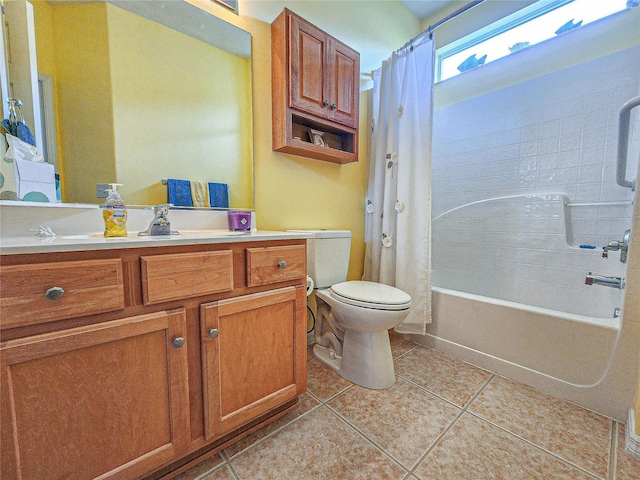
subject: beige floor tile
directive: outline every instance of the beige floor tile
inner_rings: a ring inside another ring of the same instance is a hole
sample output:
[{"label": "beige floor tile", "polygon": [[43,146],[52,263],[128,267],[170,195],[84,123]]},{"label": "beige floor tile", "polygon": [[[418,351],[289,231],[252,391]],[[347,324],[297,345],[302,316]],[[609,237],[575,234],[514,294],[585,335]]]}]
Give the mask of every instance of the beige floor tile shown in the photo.
[{"label": "beige floor tile", "polygon": [[266,479],[289,480],[372,480],[403,479],[407,472],[372,445],[325,407],[321,407],[285,427],[259,444],[233,459],[231,463],[240,480],[259,480]]},{"label": "beige floor tile", "polygon": [[323,402],[352,385],[353,383],[345,379],[323,364],[314,356],[312,348],[308,348],[307,353],[307,390]]},{"label": "beige floor tile", "polygon": [[492,375],[491,373],[455,358],[451,357],[429,348],[420,346],[400,358],[395,363],[395,370],[397,374],[425,388],[431,392],[454,403],[459,406],[464,407],[469,401]]},{"label": "beige floor tile", "polygon": [[629,453],[625,451],[625,424],[618,424],[617,445],[616,480],[636,480],[640,479],[640,459],[636,458]]},{"label": "beige floor tile", "polygon": [[566,401],[549,395],[527,386],[502,377],[495,377],[467,410],[514,433],[602,478],[606,478],[608,467],[611,420]]},{"label": "beige floor tile", "polygon": [[417,477],[423,480],[442,479],[468,480],[489,479],[520,480],[564,479],[571,480],[591,479],[593,478],[570,465],[514,436],[509,434],[490,424],[468,414],[463,414],[414,472]]},{"label": "beige floor tile", "polygon": [[385,390],[372,390],[355,385],[326,404],[338,412],[366,436],[391,455],[405,467],[411,469],[459,413],[460,409],[399,378],[393,386]]},{"label": "beige floor tile", "polygon": [[224,463],[224,460],[220,454],[218,453],[196,465],[190,469],[177,476],[174,480],[193,480],[201,475],[214,469],[218,467]]},{"label": "beige floor tile", "polygon": [[197,480],[235,480],[233,473],[229,470],[228,466],[224,466],[202,477]]},{"label": "beige floor tile", "polygon": [[267,425],[259,430],[235,443],[225,449],[225,454],[231,458],[283,426],[296,419],[320,405],[318,401],[306,393],[299,397],[299,405],[297,409],[289,413],[277,420]]},{"label": "beige floor tile", "polygon": [[390,329],[389,334],[392,353],[393,358],[396,359],[400,356],[412,350],[417,347],[417,344],[404,339],[400,335],[393,332],[394,331]]}]

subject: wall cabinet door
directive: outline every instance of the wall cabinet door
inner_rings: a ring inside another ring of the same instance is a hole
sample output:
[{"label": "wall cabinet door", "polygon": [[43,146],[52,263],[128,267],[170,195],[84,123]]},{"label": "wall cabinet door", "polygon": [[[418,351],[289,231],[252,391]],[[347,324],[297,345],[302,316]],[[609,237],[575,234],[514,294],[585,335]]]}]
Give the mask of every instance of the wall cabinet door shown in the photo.
[{"label": "wall cabinet door", "polygon": [[306,388],[306,290],[302,286],[282,288],[270,291],[201,305],[201,322],[205,432],[206,439],[218,437],[266,413],[271,409],[303,393]]},{"label": "wall cabinet door", "polygon": [[183,310],[144,315],[10,341],[0,349],[1,379],[1,477],[8,479],[48,479],[131,478],[141,475],[174,458],[186,450],[189,437],[189,411],[187,365],[187,345],[180,346],[180,338],[185,336],[185,316]]},{"label": "wall cabinet door", "polygon": [[290,107],[355,128],[357,124],[358,116],[359,57],[358,53],[297,16],[291,16],[290,51]]},{"label": "wall cabinet door", "polygon": [[328,52],[329,90],[329,118],[334,121],[355,128],[357,127],[359,102],[359,55],[349,47],[335,40],[330,40]]},{"label": "wall cabinet door", "polygon": [[327,47],[327,35],[319,29],[297,17],[291,17],[291,39],[290,46],[291,52],[290,73],[290,107],[323,117],[327,116],[328,97],[329,93],[325,79],[329,75],[326,67]]}]

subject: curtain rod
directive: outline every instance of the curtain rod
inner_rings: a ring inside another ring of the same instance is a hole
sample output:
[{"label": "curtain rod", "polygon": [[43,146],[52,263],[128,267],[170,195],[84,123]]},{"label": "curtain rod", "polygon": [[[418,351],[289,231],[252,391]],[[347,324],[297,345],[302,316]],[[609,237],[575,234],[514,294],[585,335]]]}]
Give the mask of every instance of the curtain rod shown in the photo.
[{"label": "curtain rod", "polygon": [[475,0],[467,4],[430,26],[424,31],[412,39],[403,46],[400,50],[401,50],[410,46],[413,46],[413,43],[427,35],[431,37],[435,29],[452,19],[467,11],[481,3],[482,3],[486,0]]}]

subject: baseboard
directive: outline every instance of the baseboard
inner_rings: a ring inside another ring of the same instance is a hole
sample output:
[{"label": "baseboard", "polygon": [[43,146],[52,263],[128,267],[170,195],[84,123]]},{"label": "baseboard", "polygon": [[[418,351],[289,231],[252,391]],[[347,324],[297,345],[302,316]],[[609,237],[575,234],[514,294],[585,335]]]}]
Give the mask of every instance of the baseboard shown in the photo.
[{"label": "baseboard", "polygon": [[640,459],[640,436],[636,434],[634,413],[634,409],[630,409],[629,412],[628,421],[626,425],[625,446],[625,450],[636,458]]}]

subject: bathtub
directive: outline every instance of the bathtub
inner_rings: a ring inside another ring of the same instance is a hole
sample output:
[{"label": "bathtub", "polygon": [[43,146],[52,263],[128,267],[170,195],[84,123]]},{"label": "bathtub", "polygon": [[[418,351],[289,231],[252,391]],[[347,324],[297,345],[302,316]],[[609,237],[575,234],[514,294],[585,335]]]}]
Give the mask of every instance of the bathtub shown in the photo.
[{"label": "bathtub", "polygon": [[432,287],[432,323],[427,327],[427,336],[411,335],[411,340],[438,350],[498,374],[521,382],[621,421],[625,421],[635,392],[635,382],[638,348],[632,338],[638,338],[640,327],[636,322],[623,323],[622,318],[596,318],[564,313],[442,288]]}]

